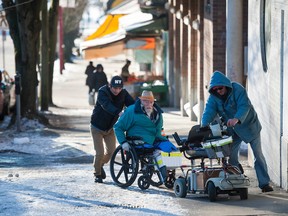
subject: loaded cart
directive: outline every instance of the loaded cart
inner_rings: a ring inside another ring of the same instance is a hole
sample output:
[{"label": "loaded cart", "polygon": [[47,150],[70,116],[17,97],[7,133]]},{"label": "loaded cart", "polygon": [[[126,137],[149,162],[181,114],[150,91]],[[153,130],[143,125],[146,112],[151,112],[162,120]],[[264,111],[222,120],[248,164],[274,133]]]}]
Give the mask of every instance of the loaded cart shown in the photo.
[{"label": "loaded cart", "polygon": [[[183,153],[185,157],[191,161],[191,166],[181,166],[181,168],[183,175],[176,179],[174,185],[174,192],[177,197],[186,197],[188,191],[193,194],[199,193],[202,194],[208,194],[209,199],[211,202],[216,201],[217,195],[220,194],[239,195],[241,200],[248,199],[248,187],[250,184],[249,178],[243,174],[243,171],[237,167],[229,164],[228,160],[230,153],[230,148],[233,141],[231,136],[225,135],[226,129],[224,126],[220,125],[216,126],[212,125],[208,127],[202,128],[198,125],[194,125],[190,131],[187,139],[181,139],[176,132],[173,135],[174,139],[180,147],[180,151]],[[209,166],[205,166],[205,162],[209,162]],[[197,160],[200,160],[197,165]]]}]

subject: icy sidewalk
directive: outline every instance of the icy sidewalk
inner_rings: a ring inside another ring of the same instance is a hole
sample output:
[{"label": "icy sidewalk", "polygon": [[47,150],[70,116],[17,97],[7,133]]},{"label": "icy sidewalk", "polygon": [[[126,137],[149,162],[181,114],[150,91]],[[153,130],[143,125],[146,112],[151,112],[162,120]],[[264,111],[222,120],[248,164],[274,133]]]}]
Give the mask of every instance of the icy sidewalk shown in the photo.
[{"label": "icy sidewalk", "polygon": [[127,189],[121,189],[113,183],[110,177],[108,167],[105,168],[108,175],[104,184],[95,184],[93,180],[91,167],[88,165],[80,165],[77,164],[61,166],[32,168],[22,169],[24,168],[2,169],[0,179],[0,197],[1,201],[0,208],[0,215],[10,216],[19,215],[39,215],[43,216],[54,215],[62,215],[60,216],[70,215],[127,215],[187,215],[187,211],[181,208],[174,197],[172,193],[162,189],[152,187],[148,190],[143,192],[139,189],[137,185],[133,185]]}]

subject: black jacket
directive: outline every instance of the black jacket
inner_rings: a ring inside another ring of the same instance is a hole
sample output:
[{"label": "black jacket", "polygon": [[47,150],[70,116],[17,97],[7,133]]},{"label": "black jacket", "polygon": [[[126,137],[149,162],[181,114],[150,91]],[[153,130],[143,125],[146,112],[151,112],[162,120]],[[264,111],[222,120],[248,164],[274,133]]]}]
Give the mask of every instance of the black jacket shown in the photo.
[{"label": "black jacket", "polygon": [[108,84],[107,77],[105,73],[106,72],[100,71],[102,72],[96,71],[94,71],[92,75],[92,88],[94,88],[97,93],[99,89],[99,88],[107,84]]},{"label": "black jacket", "polygon": [[110,88],[107,84],[99,89],[98,94],[97,100],[91,117],[91,121],[90,123],[95,127],[101,130],[106,131],[110,130],[114,125],[118,119],[120,113],[124,107],[124,106],[128,107],[130,105],[134,104],[134,100],[126,90],[127,89],[122,89],[122,90],[116,97],[110,90]]}]

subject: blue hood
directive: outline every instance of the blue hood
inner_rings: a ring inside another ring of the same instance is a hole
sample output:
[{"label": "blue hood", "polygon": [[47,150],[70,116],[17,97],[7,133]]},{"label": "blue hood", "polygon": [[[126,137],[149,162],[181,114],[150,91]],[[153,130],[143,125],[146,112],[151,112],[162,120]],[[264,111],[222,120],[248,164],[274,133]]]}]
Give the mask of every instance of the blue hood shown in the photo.
[{"label": "blue hood", "polygon": [[212,87],[219,86],[225,86],[230,89],[232,89],[232,83],[230,79],[226,77],[223,73],[219,71],[215,71],[212,76],[211,79],[209,86],[209,90],[208,88],[209,93],[214,95],[217,96],[216,94],[217,93],[212,90],[214,88]]}]

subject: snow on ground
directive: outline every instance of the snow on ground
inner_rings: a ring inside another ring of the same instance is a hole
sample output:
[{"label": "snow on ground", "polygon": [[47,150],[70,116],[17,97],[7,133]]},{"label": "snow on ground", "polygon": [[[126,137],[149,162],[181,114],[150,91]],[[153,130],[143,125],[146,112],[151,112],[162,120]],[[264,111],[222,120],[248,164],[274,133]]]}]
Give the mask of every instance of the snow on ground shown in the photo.
[{"label": "snow on ground", "polygon": [[[137,185],[137,181],[127,189],[123,189],[115,185],[111,178],[108,165],[105,166],[107,177],[104,184],[98,184],[94,183],[92,163],[78,164],[67,164],[55,163],[52,165],[36,165],[32,166],[22,167],[1,168],[0,177],[0,215],[96,215],[184,215],[185,211],[177,203],[173,193],[164,187],[160,188],[152,187],[145,191],[141,191]],[[53,155],[59,158],[67,158],[83,156],[83,154],[92,156],[92,152],[78,151],[71,151],[76,141],[76,137],[70,136],[40,136],[46,130],[43,125],[33,121],[23,120],[21,127],[23,130],[17,140],[16,130],[13,138],[13,133],[6,137],[1,135],[0,148],[0,152],[6,150],[31,154],[40,159]],[[84,143],[91,137],[87,137],[77,138],[77,142]],[[68,115],[72,115],[73,113],[65,113]],[[10,132],[13,132],[13,127]]]},{"label": "snow on ground", "polygon": [[[59,166],[40,168],[35,173],[35,169],[27,170],[23,171],[21,168],[17,169],[7,169],[5,174],[1,173],[0,196],[1,202],[0,215],[97,215],[185,215],[185,211],[176,204],[175,199],[172,195],[164,190],[152,187],[143,192],[135,184],[126,189],[122,189],[115,185],[108,175],[105,184],[95,184],[91,175],[91,170],[89,166],[85,165],[71,165],[64,168]],[[21,202],[21,205],[16,204]]]}]

